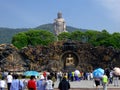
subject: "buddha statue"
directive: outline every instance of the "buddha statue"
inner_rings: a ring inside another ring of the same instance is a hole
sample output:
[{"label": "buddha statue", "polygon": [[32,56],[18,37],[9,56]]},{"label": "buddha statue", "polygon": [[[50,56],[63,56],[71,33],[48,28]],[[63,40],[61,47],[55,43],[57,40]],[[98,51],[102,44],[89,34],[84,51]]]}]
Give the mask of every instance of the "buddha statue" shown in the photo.
[{"label": "buddha statue", "polygon": [[66,26],[65,21],[62,17],[62,13],[60,12],[58,12],[57,17],[54,21],[54,31],[56,36],[57,34],[57,37],[60,33],[64,32],[68,32],[66,30]]},{"label": "buddha statue", "polygon": [[66,66],[74,66],[74,59],[71,55],[70,53],[66,59]]}]

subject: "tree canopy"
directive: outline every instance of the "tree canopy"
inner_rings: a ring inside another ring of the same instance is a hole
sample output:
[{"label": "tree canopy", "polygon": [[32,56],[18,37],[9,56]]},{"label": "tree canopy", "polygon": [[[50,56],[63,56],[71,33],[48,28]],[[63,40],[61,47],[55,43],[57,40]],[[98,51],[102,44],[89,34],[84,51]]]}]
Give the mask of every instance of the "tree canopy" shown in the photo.
[{"label": "tree canopy", "polygon": [[77,30],[73,32],[61,33],[58,37],[59,40],[65,40],[70,38],[72,40],[76,40],[82,42],[89,43],[95,46],[103,46],[107,47],[111,46],[115,48],[120,49],[120,33],[115,33],[111,34],[106,31],[108,30],[103,30],[100,32],[101,31],[88,30],[85,32],[80,31],[78,30],[77,32]]},{"label": "tree canopy", "polygon": [[12,44],[16,46],[18,48],[26,47],[26,46],[30,45],[34,46],[39,45],[45,45],[45,46],[51,43],[52,43],[57,40],[65,40],[69,39],[78,41],[86,43],[89,43],[95,46],[103,46],[107,47],[111,46],[115,48],[120,49],[120,33],[115,33],[111,34],[106,31],[108,30],[103,30],[100,32],[101,31],[88,30],[84,32],[83,32],[79,30],[78,30],[71,32],[64,32],[58,35],[58,37],[56,37],[53,33],[46,30],[28,30],[30,31],[21,32],[13,36],[12,40]]},{"label": "tree canopy", "polygon": [[13,36],[12,40],[12,44],[16,46],[18,48],[26,47],[26,46],[30,45],[34,46],[39,45],[47,45],[55,41],[56,39],[56,38],[53,33],[50,32],[46,30],[28,30],[30,31],[22,32],[21,32]]}]

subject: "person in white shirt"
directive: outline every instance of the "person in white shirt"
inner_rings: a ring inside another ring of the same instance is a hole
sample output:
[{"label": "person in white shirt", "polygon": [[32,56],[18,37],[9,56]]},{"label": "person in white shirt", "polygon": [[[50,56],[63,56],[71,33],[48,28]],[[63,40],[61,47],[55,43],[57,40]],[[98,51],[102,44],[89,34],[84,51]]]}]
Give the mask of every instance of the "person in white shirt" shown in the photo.
[{"label": "person in white shirt", "polygon": [[51,80],[51,76],[49,74],[48,79],[47,81],[46,79],[46,85],[45,90],[53,90],[53,81]]},{"label": "person in white shirt", "polygon": [[0,90],[5,90],[6,84],[5,79],[4,81],[4,77],[3,76],[1,81],[0,79]]},{"label": "person in white shirt", "polygon": [[13,78],[10,72],[9,72],[7,76],[7,86],[8,90],[10,90],[10,88]]}]

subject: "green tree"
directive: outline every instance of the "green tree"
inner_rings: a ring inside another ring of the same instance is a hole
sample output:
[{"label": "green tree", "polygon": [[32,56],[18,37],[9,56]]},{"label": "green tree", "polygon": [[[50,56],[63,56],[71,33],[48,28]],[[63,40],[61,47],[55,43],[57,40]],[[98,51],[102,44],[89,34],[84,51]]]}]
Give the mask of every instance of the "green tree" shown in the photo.
[{"label": "green tree", "polygon": [[[56,39],[56,38],[53,33],[50,32],[46,30],[30,30],[28,31],[16,34],[12,39],[12,41],[13,45],[14,45],[19,48],[20,48],[30,45],[34,46],[39,45],[47,45],[55,41]],[[22,44],[23,43],[25,44]]]},{"label": "green tree", "polygon": [[70,36],[72,40],[82,41],[84,36],[83,32],[82,31],[78,31],[78,30],[70,33],[72,34]]},{"label": "green tree", "polygon": [[12,44],[18,48],[24,47],[28,45],[28,39],[27,35],[23,32],[19,32],[21,33],[15,34],[12,38]]},{"label": "green tree", "polygon": [[68,40],[66,39],[70,38],[70,33],[68,32],[64,32],[58,35],[58,40]]},{"label": "green tree", "polygon": [[83,37],[85,37],[87,42],[90,43],[95,46],[102,46],[100,45],[105,46],[109,46],[110,42],[109,44],[109,39],[111,36],[106,30],[102,30],[102,32],[98,31],[89,30],[85,32],[85,36]]},{"label": "green tree", "polygon": [[119,48],[120,50],[120,33],[113,33],[109,39],[110,45],[113,46],[113,47],[118,49]]},{"label": "green tree", "polygon": [[86,40],[86,42],[90,43],[96,46],[97,42],[96,41],[97,37],[100,32],[98,31],[89,30],[85,32],[84,36]]},{"label": "green tree", "polygon": [[111,33],[110,35],[106,30],[102,30],[102,32],[100,32],[97,34],[95,35],[97,35],[96,37],[96,41],[97,43],[98,41],[97,46],[101,45],[104,46],[109,46],[110,45],[109,38],[111,37]]}]

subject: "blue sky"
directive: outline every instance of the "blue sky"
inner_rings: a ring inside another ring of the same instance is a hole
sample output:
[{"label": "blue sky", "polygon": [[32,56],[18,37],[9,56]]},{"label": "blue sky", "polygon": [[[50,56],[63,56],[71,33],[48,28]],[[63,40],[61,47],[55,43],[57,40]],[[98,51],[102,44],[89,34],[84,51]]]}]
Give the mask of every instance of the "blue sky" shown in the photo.
[{"label": "blue sky", "polygon": [[106,29],[109,33],[120,32],[120,0],[0,0],[0,27],[17,28],[33,28],[43,24],[52,23],[53,23],[55,18],[57,18],[57,14],[60,10],[61,11],[65,20],[67,25],[70,26],[71,26],[84,29],[96,30],[100,31],[104,29]]}]

